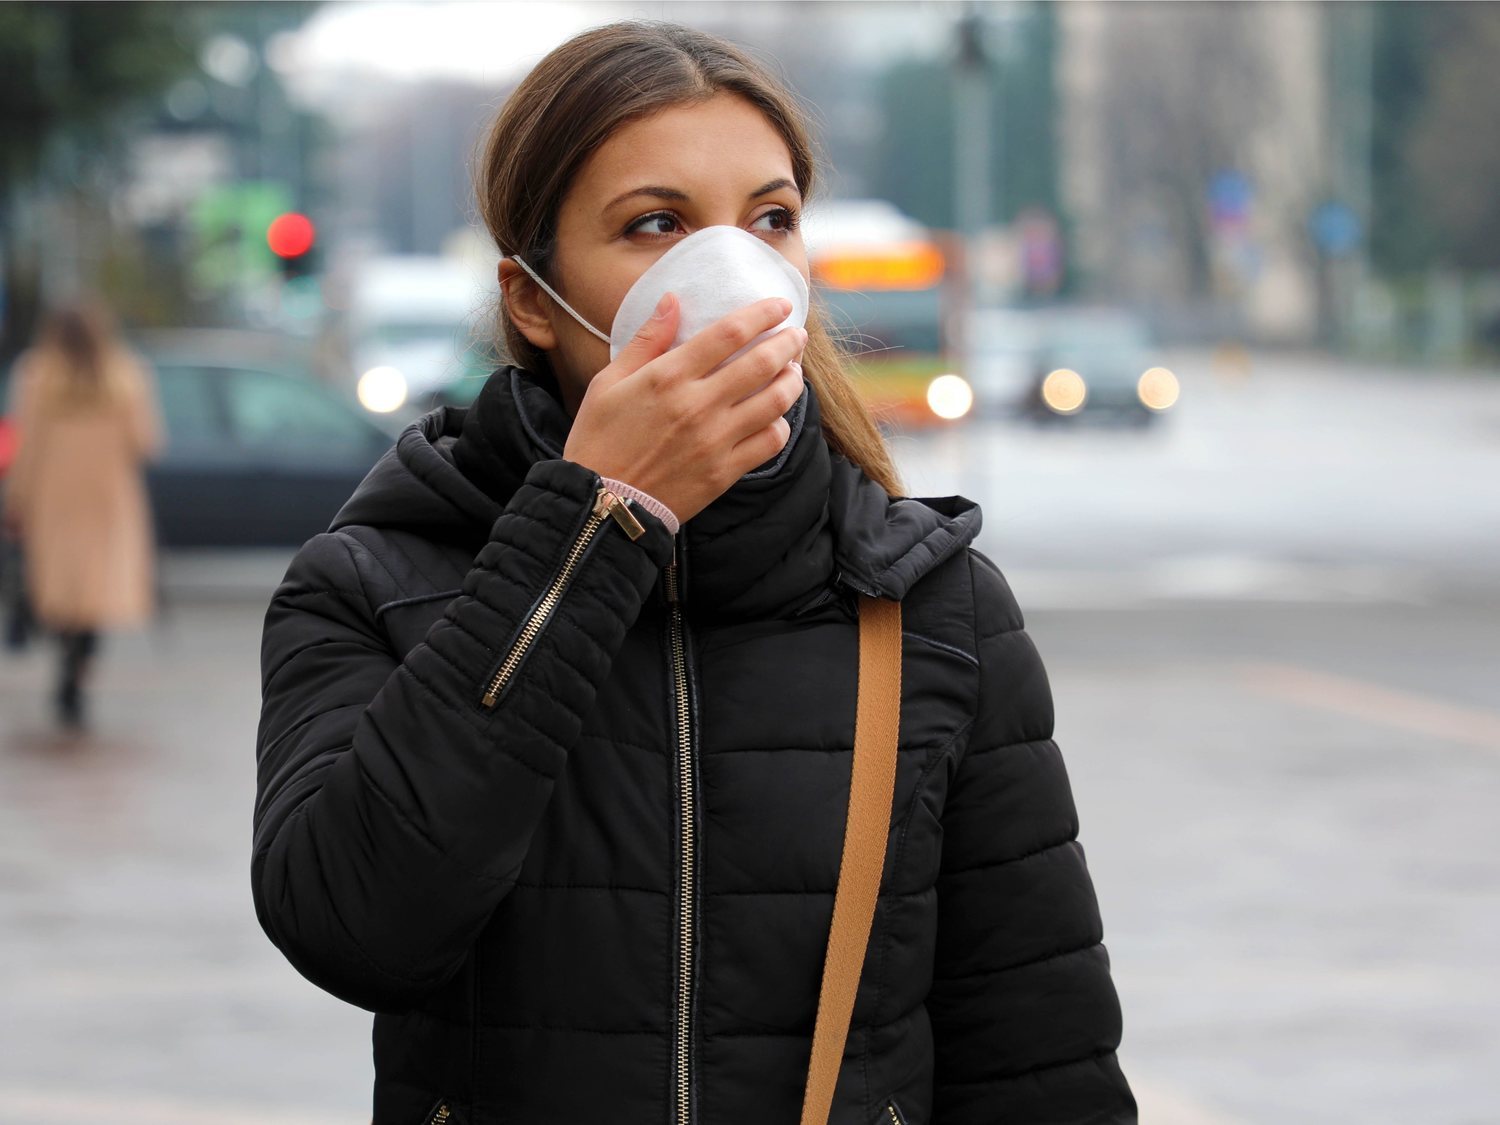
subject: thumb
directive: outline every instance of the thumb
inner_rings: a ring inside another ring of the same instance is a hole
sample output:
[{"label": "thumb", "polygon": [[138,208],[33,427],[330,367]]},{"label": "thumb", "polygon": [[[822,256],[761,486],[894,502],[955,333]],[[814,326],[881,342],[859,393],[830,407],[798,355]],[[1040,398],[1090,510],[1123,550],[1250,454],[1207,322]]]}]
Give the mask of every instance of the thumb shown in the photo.
[{"label": "thumb", "polygon": [[679,324],[680,308],[675,293],[668,292],[662,296],[652,315],[621,350],[614,363],[623,375],[630,374],[671,348]]}]

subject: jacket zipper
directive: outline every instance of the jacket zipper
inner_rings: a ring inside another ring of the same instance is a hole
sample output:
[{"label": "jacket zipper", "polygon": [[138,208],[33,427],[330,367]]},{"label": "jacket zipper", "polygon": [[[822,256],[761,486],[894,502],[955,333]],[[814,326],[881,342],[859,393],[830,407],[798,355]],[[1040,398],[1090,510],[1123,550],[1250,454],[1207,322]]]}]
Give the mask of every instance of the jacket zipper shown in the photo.
[{"label": "jacket zipper", "polygon": [[907,1121],[898,1109],[893,1099],[887,1102],[887,1109],[890,1119],[890,1125],[908,1125]]},{"label": "jacket zipper", "polygon": [[451,1112],[448,1104],[442,1100],[431,1110],[424,1125],[442,1125],[449,1120]]},{"label": "jacket zipper", "polygon": [[665,573],[666,596],[670,604],[671,651],[675,688],[677,749],[681,803],[679,811],[681,848],[680,856],[679,949],[678,965],[676,1071],[677,1094],[676,1117],[678,1125],[691,1125],[691,1085],[690,1066],[694,921],[695,856],[694,845],[694,766],[691,749],[690,712],[686,666],[685,640],[676,547],[675,543],[673,558]]},{"label": "jacket zipper", "polygon": [[600,485],[590,514],[576,537],[562,566],[548,589],[522,627],[508,655],[491,678],[480,702],[485,709],[493,708],[517,667],[542,630],[572,577],[580,558],[607,517],[613,517],[634,541],[644,534],[645,528],[630,511],[625,500]]}]

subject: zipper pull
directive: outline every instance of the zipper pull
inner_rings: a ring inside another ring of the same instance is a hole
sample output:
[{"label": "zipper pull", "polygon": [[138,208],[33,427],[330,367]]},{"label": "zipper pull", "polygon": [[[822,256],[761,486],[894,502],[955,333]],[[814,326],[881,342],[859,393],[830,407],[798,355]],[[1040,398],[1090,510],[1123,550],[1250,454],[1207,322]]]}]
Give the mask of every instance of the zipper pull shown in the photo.
[{"label": "zipper pull", "polygon": [[624,500],[601,485],[598,489],[592,513],[601,518],[608,514],[622,527],[633,541],[645,534],[645,528],[629,509]]}]

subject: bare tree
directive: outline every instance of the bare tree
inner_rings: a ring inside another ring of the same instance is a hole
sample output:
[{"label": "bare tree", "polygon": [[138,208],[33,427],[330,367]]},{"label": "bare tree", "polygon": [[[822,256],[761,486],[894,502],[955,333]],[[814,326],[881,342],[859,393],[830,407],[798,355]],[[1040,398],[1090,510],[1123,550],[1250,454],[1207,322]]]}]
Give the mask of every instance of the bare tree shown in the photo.
[{"label": "bare tree", "polygon": [[1249,166],[1248,145],[1268,116],[1267,77],[1252,4],[1169,4],[1153,2],[1110,7],[1112,37],[1105,58],[1102,101],[1108,118],[1103,176],[1122,213],[1153,211],[1166,226],[1182,259],[1188,293],[1202,293],[1212,289],[1211,231],[1205,191],[1217,171]]},{"label": "bare tree", "polygon": [[1500,6],[1491,4],[1441,5],[1440,63],[1433,69],[1428,97],[1407,138],[1407,159],[1419,194],[1441,235],[1448,262],[1457,267],[1489,270],[1500,269],[1500,97]]}]

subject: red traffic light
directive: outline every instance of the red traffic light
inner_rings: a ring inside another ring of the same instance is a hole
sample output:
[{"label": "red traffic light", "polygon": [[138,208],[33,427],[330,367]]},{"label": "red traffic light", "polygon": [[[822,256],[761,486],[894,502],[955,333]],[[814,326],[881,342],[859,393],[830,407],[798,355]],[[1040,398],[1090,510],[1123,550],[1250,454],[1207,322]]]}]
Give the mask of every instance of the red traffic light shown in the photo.
[{"label": "red traffic light", "polygon": [[315,238],[314,224],[306,216],[296,213],[285,213],[276,217],[268,227],[266,235],[267,243],[274,255],[285,259],[296,258],[306,253],[312,248]]}]

